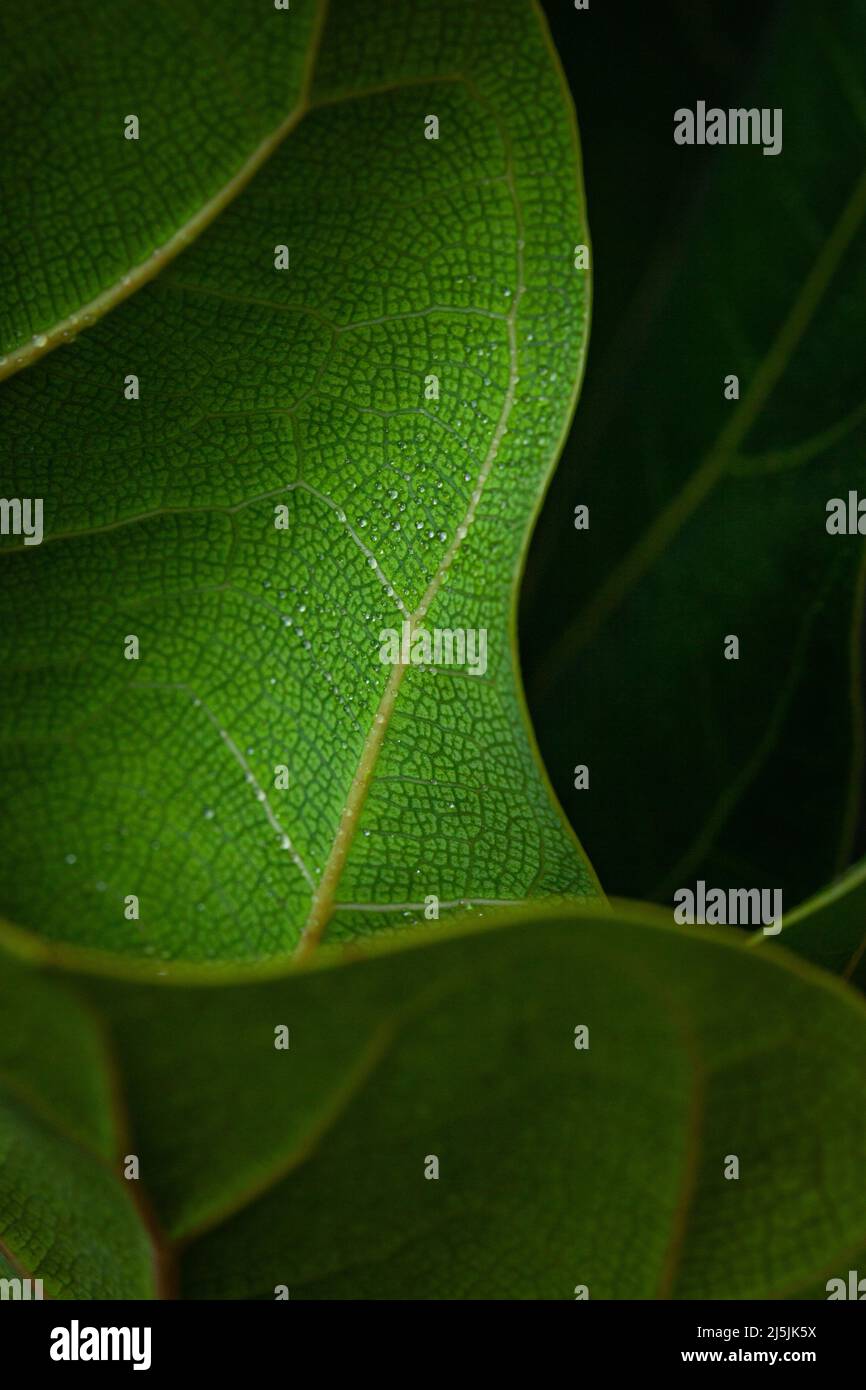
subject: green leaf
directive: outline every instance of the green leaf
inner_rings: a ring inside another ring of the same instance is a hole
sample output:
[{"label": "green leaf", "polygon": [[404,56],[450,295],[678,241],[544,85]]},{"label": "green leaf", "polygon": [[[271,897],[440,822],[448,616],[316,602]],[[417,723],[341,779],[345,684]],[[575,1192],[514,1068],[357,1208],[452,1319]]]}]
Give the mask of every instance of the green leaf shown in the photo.
[{"label": "green leaf", "polygon": [[0,1252],[0,1278],[11,1279],[26,1277],[17,1266]]},{"label": "green leaf", "polygon": [[866,861],[864,859],[837,881],[783,918],[781,933],[770,939],[759,933],[752,938],[753,945],[771,945],[776,941],[797,954],[863,988],[866,984]]},{"label": "green leaf", "polygon": [[[182,1244],[181,1285],[187,1297],[268,1298],[284,1283],[293,1298],[573,1298],[575,1285],[587,1284],[591,1298],[725,1298],[815,1296],[866,1247],[862,1192],[866,1115],[861,1102],[866,1055],[866,1008],[857,993],[781,950],[752,952],[736,931],[678,928],[654,910],[619,903],[615,915],[545,906],[499,914],[495,921],[409,935],[374,946],[370,958],[343,964],[326,950],[318,967],[255,983],[214,988],[89,980],[85,988],[110,1021],[130,1100],[143,1179],[171,1236]],[[739,1158],[739,1179],[723,1176],[730,1155]],[[438,1182],[423,1176],[432,1156],[439,1159]],[[588,1049],[574,1046],[579,1026],[588,1027]],[[274,1046],[279,1027],[289,1028],[287,1050]]]},{"label": "green leaf", "polygon": [[46,1298],[150,1298],[156,1293],[158,1259],[133,1193],[134,1184],[122,1177],[123,1135],[112,1071],[99,1024],[67,988],[4,960],[0,978],[0,1271],[7,1278],[42,1279]]},{"label": "green leaf", "polygon": [[[177,0],[170,4],[112,3],[108,0],[67,0],[60,6],[35,6],[27,0],[7,0],[0,15],[0,47],[5,55],[0,110],[4,138],[0,159],[4,212],[4,251],[0,272],[0,379],[65,341],[151,278],[219,213],[302,116],[325,5],[319,0],[296,0],[289,11],[278,11],[269,0],[211,0],[205,5]],[[129,115],[138,118],[137,138],[132,133]]]},{"label": "green leaf", "polygon": [[[9,918],[58,942],[171,960],[263,959],[313,947],[324,933],[345,939],[418,920],[436,896],[444,915],[466,904],[598,891],[593,874],[545,784],[519,690],[512,607],[525,536],[573,406],[585,346],[588,284],[573,255],[586,236],[573,115],[538,12],[521,3],[471,10],[455,0],[435,11],[356,4],[330,12],[308,114],[248,189],[164,274],[70,346],[7,382],[1,399],[11,494],[45,497],[45,541],[38,547],[5,537],[0,602],[6,635],[0,775],[6,794],[2,904]],[[384,665],[384,631],[416,628],[487,632],[487,659],[452,666]],[[290,270],[275,270],[275,246],[289,248]],[[429,114],[439,117],[439,140],[424,138]],[[125,398],[127,375],[139,378],[140,399]]]},{"label": "green leaf", "polygon": [[[862,537],[826,533],[827,502],[865,484],[866,428],[861,345],[866,294],[864,138],[866,127],[866,32],[863,6],[848,0],[829,9],[802,2],[783,6],[759,80],[732,105],[783,109],[783,153],[766,158],[756,146],[714,148],[707,196],[682,234],[685,250],[666,249],[675,270],[655,324],[626,379],[602,403],[606,424],[581,413],[537,539],[541,575],[536,602],[523,619],[527,669],[539,668],[531,699],[547,765],[568,810],[580,821],[601,880],[613,892],[670,901],[673,890],[700,877],[719,887],[781,887],[790,906],[822,887],[851,860],[864,783],[862,647],[864,560]],[[570,770],[579,761],[591,765],[590,791],[573,791]],[[575,532],[570,515],[580,501],[590,507],[590,531]],[[740,376],[740,400],[723,397],[728,374]],[[724,659],[728,634],[739,636],[740,660]],[[555,582],[559,603],[551,610],[547,593]],[[707,153],[682,147],[683,161]]]}]

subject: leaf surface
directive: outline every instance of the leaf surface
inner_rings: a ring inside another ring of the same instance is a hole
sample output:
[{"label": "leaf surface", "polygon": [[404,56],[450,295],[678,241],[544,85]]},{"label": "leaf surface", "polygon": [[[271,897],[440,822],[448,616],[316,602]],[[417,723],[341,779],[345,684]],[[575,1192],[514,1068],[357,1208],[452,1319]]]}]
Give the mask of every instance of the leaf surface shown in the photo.
[{"label": "leaf surface", "polygon": [[158,1264],[155,1249],[133,1194],[133,1183],[122,1178],[123,1133],[111,1071],[100,1026],[68,989],[4,959],[0,973],[0,1272],[4,1277],[42,1279],[47,1298],[147,1298],[155,1296]]},{"label": "leaf surface", "polygon": [[[240,199],[155,281],[70,346],[7,382],[0,404],[13,493],[45,496],[45,539],[39,547],[6,536],[0,563],[5,640],[1,773],[5,792],[3,906],[9,918],[56,941],[170,960],[260,959],[314,946],[324,934],[348,938],[420,919],[434,896],[442,910],[551,894],[595,895],[595,878],[544,782],[519,690],[511,610],[526,532],[572,409],[585,345],[588,283],[572,262],[585,233],[574,120],[538,12],[518,2],[497,11],[455,3],[406,11],[365,4],[331,10],[307,115]],[[381,658],[384,634],[418,630],[475,633],[475,664],[387,665]],[[125,398],[126,375],[139,378],[140,399]],[[275,269],[277,246],[289,249],[289,270]],[[439,139],[424,138],[430,115],[439,118]]]},{"label": "leaf surface", "polygon": [[[104,0],[68,0],[60,6],[33,5],[26,0],[7,0],[0,14],[0,47],[5,55],[0,114],[4,135],[0,163],[4,216],[4,251],[0,272],[0,379],[70,338],[161,270],[234,196],[302,114],[325,6],[322,0],[295,0],[288,12],[254,0],[174,0],[170,3]],[[130,115],[138,119],[137,139],[126,136]]]},{"label": "leaf surface", "polygon": [[[109,1020],[126,1084],[146,1183],[169,1232],[182,1240],[181,1282],[188,1297],[267,1298],[284,1283],[293,1298],[573,1298],[575,1285],[587,1284],[591,1298],[726,1298],[814,1296],[866,1246],[862,1191],[866,1120],[861,1102],[866,1062],[866,1009],[857,993],[782,951],[752,952],[737,932],[677,928],[653,910],[618,903],[614,915],[542,906],[500,914],[495,921],[395,939],[366,958],[234,987],[166,986],[90,980],[85,987]],[[739,1179],[723,1176],[730,1155],[739,1158]],[[588,1027],[588,1049],[575,1048],[575,1029]],[[279,1026],[289,1028],[289,1048],[274,1047]],[[439,1180],[423,1176],[432,1156],[439,1159]]]},{"label": "leaf surface", "polygon": [[[864,135],[866,123],[866,11],[848,0],[829,9],[798,2],[781,9],[760,74],[732,106],[783,109],[783,152],[766,158],[758,145],[713,148],[706,197],[680,230],[683,245],[666,248],[671,284],[628,376],[600,401],[605,422],[581,414],[538,533],[539,596],[523,622],[527,668],[539,674],[530,694],[547,764],[568,811],[592,829],[586,847],[609,891],[664,900],[699,877],[717,887],[781,887],[789,907],[826,885],[854,856],[857,832],[862,841],[864,548],[862,536],[827,534],[827,500],[865,489],[866,403],[862,351],[866,294]],[[590,790],[573,791],[571,769],[581,761],[590,765]],[[590,507],[590,530],[576,533],[571,514],[579,501]],[[727,375],[739,376],[740,399],[724,398]],[[739,660],[724,659],[726,636],[739,637]],[[681,160],[704,159],[708,151],[681,147]],[[553,582],[560,600],[553,610],[546,595]],[[664,138],[674,138],[671,107]]]}]

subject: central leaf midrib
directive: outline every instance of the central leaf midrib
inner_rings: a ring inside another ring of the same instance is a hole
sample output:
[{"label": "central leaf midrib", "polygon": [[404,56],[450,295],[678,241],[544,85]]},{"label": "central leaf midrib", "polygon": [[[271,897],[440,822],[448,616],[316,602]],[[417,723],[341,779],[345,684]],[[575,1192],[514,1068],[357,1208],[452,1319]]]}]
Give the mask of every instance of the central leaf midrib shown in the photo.
[{"label": "central leaf midrib", "polygon": [[[320,942],[333,912],[336,893],[358,826],[373,775],[407,667],[398,662],[391,672],[363,747],[339,825],[295,953],[298,960],[307,957]],[[523,243],[523,217],[515,186],[511,141],[505,129],[494,115],[502,140],[506,158],[505,179],[514,208],[516,281],[506,321],[509,353],[509,377],[502,408],[464,516],[417,607],[409,618],[410,636],[423,621],[470,529],[501,443],[514,402],[519,375],[516,324],[519,305],[525,289]],[[480,95],[469,82],[466,87],[481,105]]]}]

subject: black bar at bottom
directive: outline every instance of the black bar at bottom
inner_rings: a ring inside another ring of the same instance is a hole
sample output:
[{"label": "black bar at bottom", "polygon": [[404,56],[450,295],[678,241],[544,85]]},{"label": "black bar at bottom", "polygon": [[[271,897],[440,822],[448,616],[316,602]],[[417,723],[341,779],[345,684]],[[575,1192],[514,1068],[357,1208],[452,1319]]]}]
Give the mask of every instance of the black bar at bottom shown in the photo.
[{"label": "black bar at bottom", "polygon": [[862,1310],[845,1301],[813,1302],[489,1302],[321,1303],[292,1300],[281,1302],[0,1302],[0,1334],[4,1364],[17,1353],[25,1368],[58,1376],[98,1376],[101,1370],[151,1376],[188,1371],[228,1374],[282,1367],[288,1377],[303,1369],[303,1359],[312,1354],[324,1370],[339,1356],[358,1372],[373,1352],[377,1364],[391,1357],[404,1360],[407,1337],[426,1379],[439,1363],[445,1376],[466,1360],[466,1337],[482,1359],[508,1358],[530,1338],[547,1365],[559,1349],[573,1368],[667,1370],[673,1367],[712,1365],[812,1366],[823,1373],[859,1359],[866,1324]]}]

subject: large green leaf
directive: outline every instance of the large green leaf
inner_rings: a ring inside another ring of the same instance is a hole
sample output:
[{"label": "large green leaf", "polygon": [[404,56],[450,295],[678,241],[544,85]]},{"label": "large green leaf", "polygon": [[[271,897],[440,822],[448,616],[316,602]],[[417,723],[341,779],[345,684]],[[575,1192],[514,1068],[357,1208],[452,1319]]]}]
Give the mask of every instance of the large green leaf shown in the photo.
[{"label": "large green leaf", "polygon": [[[6,0],[0,12],[0,47],[4,58],[0,100],[0,181],[3,191],[3,254],[0,270],[0,379],[71,337],[162,269],[232,198],[304,113],[308,82],[325,8],[324,0],[294,0],[290,10],[277,9],[269,0],[173,0],[165,5],[138,0],[65,0],[62,5],[33,4],[31,0]],[[138,138],[126,137],[128,116],[138,117]]]},{"label": "large green leaf", "polygon": [[[295,1298],[573,1297],[575,1285],[587,1284],[591,1298],[725,1298],[823,1295],[823,1283],[866,1249],[861,1173],[866,1152],[866,1009],[859,995],[780,949],[752,952],[736,931],[675,928],[663,914],[620,904],[614,914],[547,907],[504,913],[494,922],[405,935],[349,964],[324,951],[321,965],[262,982],[218,987],[90,980],[83,985],[109,1020],[128,1094],[142,1176],[165,1226],[181,1247],[181,1285],[187,1296],[268,1297],[283,1283]],[[424,1178],[431,1156],[439,1159],[439,1180]],[[724,1177],[731,1155],[739,1158],[739,1178]],[[274,1046],[279,1027],[289,1029],[287,1050]],[[581,1025],[588,1027],[588,1049],[574,1046]]]},{"label": "large green leaf", "polygon": [[[519,692],[511,610],[524,539],[574,401],[585,344],[589,284],[573,253],[585,239],[574,119],[538,12],[518,1],[492,10],[451,1],[432,10],[356,3],[330,10],[308,114],[254,182],[171,268],[72,345],[6,382],[1,400],[9,495],[44,496],[46,537],[41,547],[3,538],[4,715],[0,767],[5,797],[2,904],[9,917],[58,941],[166,959],[259,959],[314,945],[325,931],[346,938],[417,919],[435,895],[446,912],[466,903],[597,892],[593,875],[544,782]],[[487,670],[382,664],[382,632],[408,622],[428,628],[487,630]],[[275,270],[275,246],[289,247],[290,270]],[[124,397],[127,375],[139,377],[140,400]],[[429,115],[439,117],[439,140],[424,138]],[[139,660],[124,659],[129,635],[139,640]],[[424,393],[431,376],[440,379],[438,400]]]},{"label": "large green leaf", "polygon": [[[862,345],[866,296],[864,137],[866,129],[866,8],[857,0],[823,8],[804,1],[782,6],[762,73],[733,105],[783,108],[783,153],[767,158],[754,146],[714,148],[707,194],[690,222],[655,324],[631,370],[599,404],[605,422],[582,412],[536,539],[541,580],[524,624],[527,669],[539,671],[530,695],[548,767],[608,890],[669,900],[674,889],[700,877],[718,886],[782,886],[788,906],[824,886],[851,857],[863,787],[862,644],[864,558],[862,537],[828,535],[826,503],[866,484]],[[574,531],[574,505],[590,506],[590,531]],[[573,767],[590,765],[590,790],[573,790]],[[739,661],[722,656],[727,634],[740,637]],[[740,400],[724,399],[725,376],[740,378]],[[707,153],[681,147],[683,162]],[[683,91],[681,105],[705,94]],[[663,118],[672,140],[673,108]]]},{"label": "large green leaf", "polygon": [[135,1182],[123,1177],[124,1131],[117,1109],[116,1082],[98,1023],[67,989],[4,959],[0,979],[0,1271],[7,1278],[42,1279],[45,1297],[148,1298],[157,1290],[158,1257],[135,1197]]}]

